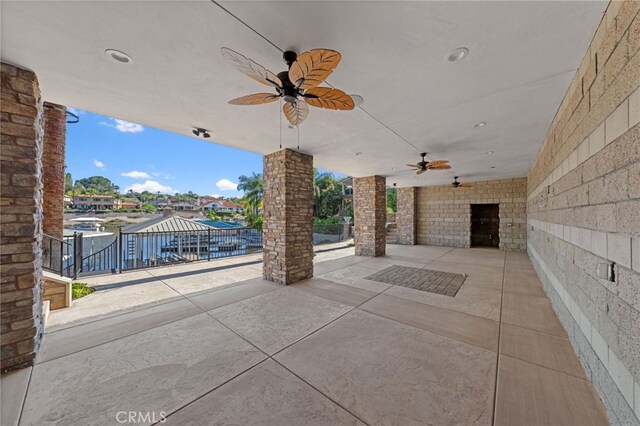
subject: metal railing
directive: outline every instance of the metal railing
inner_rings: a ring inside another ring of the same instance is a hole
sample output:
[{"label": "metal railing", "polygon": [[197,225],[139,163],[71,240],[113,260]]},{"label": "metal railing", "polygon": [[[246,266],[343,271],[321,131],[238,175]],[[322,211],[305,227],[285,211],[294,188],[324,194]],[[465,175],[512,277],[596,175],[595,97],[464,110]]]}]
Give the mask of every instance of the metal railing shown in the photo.
[{"label": "metal railing", "polygon": [[118,265],[120,271],[154,267],[158,266],[204,260],[262,252],[262,234],[261,230],[243,227],[245,228],[215,229],[196,231],[129,233],[120,233],[118,254],[120,261]]},{"label": "metal railing", "polygon": [[[258,229],[244,227],[240,228],[216,229],[197,231],[153,232],[133,233],[120,232],[112,242],[106,241],[106,245],[93,253],[93,243],[85,247],[87,253],[83,253],[83,233],[76,233],[72,236],[59,239],[45,234],[43,240],[43,269],[75,279],[80,275],[93,274],[103,272],[118,272],[234,256],[243,255],[262,252],[262,231]],[[313,225],[314,245],[344,241],[353,237],[353,226],[348,224]]]},{"label": "metal railing", "polygon": [[83,275],[107,271],[116,272],[118,263],[118,238],[116,237],[113,242],[108,245],[104,248],[94,253],[92,253],[82,258],[82,266],[81,271]]},{"label": "metal railing", "polygon": [[43,269],[58,275],[72,278],[76,278],[82,270],[82,234],[75,233],[71,237],[58,238],[47,234],[43,234],[42,245],[42,265]]},{"label": "metal railing", "polygon": [[313,241],[314,245],[333,243],[349,240],[349,239],[353,238],[353,226],[349,224],[313,224]]}]

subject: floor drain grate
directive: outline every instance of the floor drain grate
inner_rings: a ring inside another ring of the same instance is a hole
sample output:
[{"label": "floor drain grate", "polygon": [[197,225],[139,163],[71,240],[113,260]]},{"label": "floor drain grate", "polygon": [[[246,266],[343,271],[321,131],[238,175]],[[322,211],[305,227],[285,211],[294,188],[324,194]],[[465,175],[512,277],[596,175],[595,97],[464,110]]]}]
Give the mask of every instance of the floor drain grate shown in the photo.
[{"label": "floor drain grate", "polygon": [[396,265],[394,265],[365,278],[366,279],[395,285],[452,297],[456,295],[466,278],[466,275]]}]

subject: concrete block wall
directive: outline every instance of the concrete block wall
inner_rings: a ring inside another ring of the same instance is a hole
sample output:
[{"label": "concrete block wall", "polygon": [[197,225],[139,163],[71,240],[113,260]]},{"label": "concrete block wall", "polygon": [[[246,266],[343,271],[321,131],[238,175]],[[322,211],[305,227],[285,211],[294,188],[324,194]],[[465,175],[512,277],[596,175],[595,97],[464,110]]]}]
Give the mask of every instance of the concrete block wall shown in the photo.
[{"label": "concrete block wall", "polygon": [[42,105],[38,81],[33,72],[2,62],[0,74],[1,79],[0,126],[1,139],[0,150],[0,334],[1,345],[0,358],[2,371],[32,365],[43,334],[41,307],[42,275],[41,258],[42,206],[42,186],[41,182],[43,139]]},{"label": "concrete block wall", "polygon": [[418,188],[417,195],[417,244],[459,247],[470,247],[471,231],[471,204],[499,204],[500,226],[499,232],[500,242],[500,249],[524,251],[526,247],[526,198],[527,178],[521,178],[473,182],[471,188],[455,188],[450,185],[423,187]]},{"label": "concrete block wall", "polygon": [[[608,409],[609,418],[613,424],[640,425],[640,7],[640,2],[616,2],[610,3],[597,31],[554,119],[529,176],[527,214],[529,255],[589,377],[593,382]],[[615,282],[597,278],[596,265],[602,262],[615,263]]]},{"label": "concrete block wall", "polygon": [[265,279],[280,284],[287,285],[313,276],[313,207],[312,203],[313,185],[313,157],[293,150],[285,149],[264,157],[264,211],[263,234],[263,275]]}]

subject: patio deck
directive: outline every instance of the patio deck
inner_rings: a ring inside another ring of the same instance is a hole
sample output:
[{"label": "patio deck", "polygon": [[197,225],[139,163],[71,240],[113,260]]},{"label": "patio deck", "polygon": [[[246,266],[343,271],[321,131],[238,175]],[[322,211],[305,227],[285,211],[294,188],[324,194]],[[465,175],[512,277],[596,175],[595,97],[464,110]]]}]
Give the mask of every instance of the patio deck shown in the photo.
[{"label": "patio deck", "polygon": [[[582,369],[528,259],[526,254],[483,249],[390,245],[382,258],[354,257],[353,247],[317,254],[314,278],[285,288],[261,279],[260,256],[253,256],[86,279],[100,291],[77,301],[71,309],[53,312],[35,367],[3,376],[2,424],[42,425],[51,423],[72,424],[118,424],[132,414],[139,425],[166,420],[165,424],[267,424],[280,425],[321,424],[495,424],[502,425],[581,424],[607,424],[605,408]],[[468,275],[454,298],[366,279],[393,264]]]}]

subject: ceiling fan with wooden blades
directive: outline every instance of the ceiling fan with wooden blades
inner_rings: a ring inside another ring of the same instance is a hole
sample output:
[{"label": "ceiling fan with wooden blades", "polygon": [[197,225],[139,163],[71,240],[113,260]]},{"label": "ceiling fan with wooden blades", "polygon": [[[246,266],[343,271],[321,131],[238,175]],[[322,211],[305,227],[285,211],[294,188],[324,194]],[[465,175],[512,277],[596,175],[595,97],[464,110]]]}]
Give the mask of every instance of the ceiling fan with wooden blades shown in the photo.
[{"label": "ceiling fan with wooden blades", "polygon": [[275,74],[248,58],[224,46],[221,51],[224,58],[238,70],[253,79],[275,89],[275,93],[258,93],[240,97],[229,101],[230,105],[257,105],[273,102],[282,97],[285,102],[283,109],[284,115],[292,125],[297,126],[307,118],[309,113],[309,105],[314,107],[337,110],[352,110],[355,106],[353,98],[341,90],[328,87],[316,87],[321,83],[331,74],[341,60],[341,53],[328,49],[313,49],[298,55],[292,51],[284,51],[283,58],[289,70]]},{"label": "ceiling fan with wooden blades", "polygon": [[455,175],[454,180],[451,185],[455,188],[469,188],[473,186],[473,185],[466,183],[462,183],[458,181],[458,176],[456,176]]},{"label": "ceiling fan with wooden blades", "polygon": [[429,170],[446,170],[452,167],[448,164],[448,160],[440,160],[426,161],[425,158],[428,153],[421,153],[422,160],[415,164],[407,164],[407,166],[417,169],[415,173],[419,175]]}]

